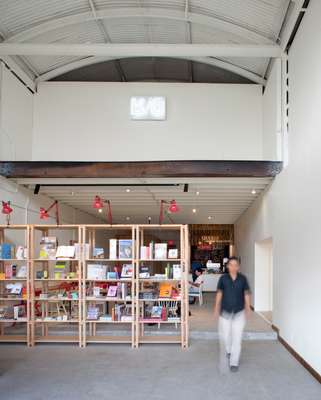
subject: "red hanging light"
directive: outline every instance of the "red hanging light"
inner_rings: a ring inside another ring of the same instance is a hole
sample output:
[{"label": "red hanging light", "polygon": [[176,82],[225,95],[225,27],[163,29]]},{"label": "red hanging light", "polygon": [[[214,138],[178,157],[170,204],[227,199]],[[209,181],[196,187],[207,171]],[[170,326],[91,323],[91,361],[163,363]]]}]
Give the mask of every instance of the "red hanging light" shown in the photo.
[{"label": "red hanging light", "polygon": [[160,209],[159,224],[162,224],[164,217],[164,204],[169,204],[168,211],[168,212],[172,213],[176,213],[180,211],[180,210],[176,202],[176,200],[171,200],[170,202],[165,200],[161,200]]},{"label": "red hanging light", "polygon": [[2,201],[2,213],[6,215],[10,215],[13,211],[12,207],[10,205],[10,201],[6,202]]},{"label": "red hanging light", "polygon": [[170,207],[169,205],[168,211],[172,213],[176,213],[179,212],[179,208],[176,202],[176,200],[171,200],[170,203]]},{"label": "red hanging light", "polygon": [[54,201],[50,206],[50,207],[46,209],[42,207],[40,207],[39,215],[41,220],[42,219],[45,220],[49,218],[49,211],[53,208],[55,207],[55,212],[56,222],[58,226],[59,224],[59,208],[58,201]]},{"label": "red hanging light", "polygon": [[102,209],[104,205],[102,200],[100,196],[96,195],[94,199],[93,206],[93,208],[98,209]]},{"label": "red hanging light", "polygon": [[40,208],[40,219],[48,219],[49,217],[49,215],[45,208],[41,207]]},{"label": "red hanging light", "polygon": [[93,208],[96,209],[101,210],[100,213],[104,207],[104,204],[107,204],[107,218],[110,224],[112,225],[112,216],[111,203],[109,200],[105,200],[100,197],[101,196],[96,195],[93,202]]}]

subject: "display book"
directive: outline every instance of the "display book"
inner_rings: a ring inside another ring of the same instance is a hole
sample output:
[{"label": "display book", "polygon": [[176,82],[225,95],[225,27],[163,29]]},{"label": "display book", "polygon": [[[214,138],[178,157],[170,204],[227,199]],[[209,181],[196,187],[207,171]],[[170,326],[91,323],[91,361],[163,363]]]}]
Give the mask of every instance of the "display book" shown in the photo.
[{"label": "display book", "polygon": [[0,245],[0,257],[1,261],[0,280],[3,284],[0,288],[0,320],[14,320],[18,322],[27,322],[27,309],[26,305],[27,297],[27,264],[19,261],[27,261],[28,255],[28,251],[27,247],[20,245],[15,245],[11,243],[3,242]]},{"label": "display book", "polygon": [[41,264],[41,269],[35,270],[35,277],[36,281],[62,281],[57,287],[56,283],[54,286],[49,285],[34,288],[34,300],[39,303],[48,302],[50,303],[49,311],[44,311],[43,307],[34,320],[38,321],[53,322],[66,321],[70,322],[79,320],[79,282],[80,276],[79,272],[80,252],[80,243],[74,243],[67,245],[58,245],[58,241],[56,236],[43,236],[40,241],[39,257],[38,261],[55,261],[54,265],[50,263],[45,264]]},{"label": "display book", "polygon": [[140,247],[140,259],[143,260],[156,260],[177,259],[178,257],[178,250],[175,246],[171,245],[171,246],[167,243],[156,243],[153,241],[151,241],[148,246],[142,245]]}]

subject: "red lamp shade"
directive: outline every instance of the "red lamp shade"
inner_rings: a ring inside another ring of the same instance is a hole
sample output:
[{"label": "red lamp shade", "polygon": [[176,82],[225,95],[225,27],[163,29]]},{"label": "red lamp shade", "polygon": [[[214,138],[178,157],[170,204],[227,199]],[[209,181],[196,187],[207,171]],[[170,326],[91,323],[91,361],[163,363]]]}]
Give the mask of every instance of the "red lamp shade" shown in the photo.
[{"label": "red lamp shade", "polygon": [[48,219],[49,217],[49,215],[46,209],[42,207],[40,207],[40,219]]},{"label": "red lamp shade", "polygon": [[168,209],[171,213],[175,213],[179,212],[179,208],[176,202],[176,200],[172,200],[171,202],[170,200],[170,205]]},{"label": "red lamp shade", "polygon": [[13,211],[13,210],[10,206],[10,201],[6,202],[2,201],[2,213],[8,215],[10,215]]},{"label": "red lamp shade", "polygon": [[102,199],[99,196],[95,196],[93,204],[93,208],[98,209],[104,208],[102,207],[104,206],[103,203]]}]

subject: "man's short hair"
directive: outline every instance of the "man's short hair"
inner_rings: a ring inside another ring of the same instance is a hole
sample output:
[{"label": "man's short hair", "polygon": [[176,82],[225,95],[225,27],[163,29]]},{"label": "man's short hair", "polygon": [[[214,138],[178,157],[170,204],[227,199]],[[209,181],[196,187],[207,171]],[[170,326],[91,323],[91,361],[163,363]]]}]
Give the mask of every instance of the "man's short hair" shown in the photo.
[{"label": "man's short hair", "polygon": [[240,261],[238,257],[234,256],[233,256],[229,258],[227,264],[227,265],[230,264],[231,261],[236,261],[239,265],[240,263]]}]

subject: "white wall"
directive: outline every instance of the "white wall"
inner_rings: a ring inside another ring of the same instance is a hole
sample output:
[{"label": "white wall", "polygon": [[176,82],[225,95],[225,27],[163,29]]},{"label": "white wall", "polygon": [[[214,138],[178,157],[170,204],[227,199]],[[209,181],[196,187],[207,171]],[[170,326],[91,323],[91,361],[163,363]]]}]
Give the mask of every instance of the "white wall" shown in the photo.
[{"label": "white wall", "polygon": [[281,59],[274,59],[273,63],[263,97],[263,138],[262,143],[263,159],[274,161],[282,159],[282,136],[281,113]]},{"label": "white wall", "polygon": [[0,62],[0,160],[30,160],[32,155],[32,140],[33,118],[33,94],[6,68],[4,64]]},{"label": "white wall", "polygon": [[290,162],[287,168],[277,178],[265,195],[256,201],[239,220],[236,225],[236,240],[238,253],[242,260],[242,268],[249,277],[252,287],[254,283],[254,252],[255,242],[271,237],[273,242],[273,322],[280,330],[281,335],[311,366],[321,373],[321,319],[320,315],[321,305],[321,264],[319,251],[321,240],[320,222],[321,218],[321,159],[320,155],[321,145],[321,115],[320,111],[321,97],[321,57],[320,36],[321,30],[319,20],[321,13],[321,2],[312,0],[289,53],[290,93],[290,115],[289,150]]},{"label": "white wall", "polygon": [[[110,161],[191,159],[262,159],[262,88],[258,85],[192,84],[167,83],[90,83],[46,82],[40,84],[35,98],[34,117],[33,160],[106,160]],[[164,95],[167,99],[167,121],[131,121],[129,117],[129,101],[131,95]]]}]

